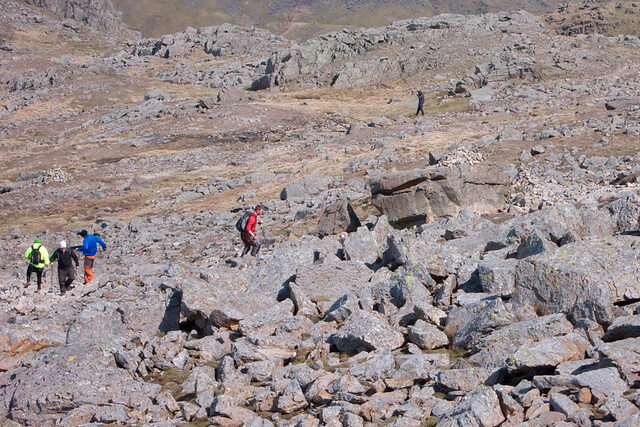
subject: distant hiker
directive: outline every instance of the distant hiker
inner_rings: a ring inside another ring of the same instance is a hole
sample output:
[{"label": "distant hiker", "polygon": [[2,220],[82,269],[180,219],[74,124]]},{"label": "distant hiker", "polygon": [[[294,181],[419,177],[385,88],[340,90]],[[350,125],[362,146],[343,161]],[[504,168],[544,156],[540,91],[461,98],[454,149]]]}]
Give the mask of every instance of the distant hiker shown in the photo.
[{"label": "distant hiker", "polygon": [[92,271],[97,250],[97,244],[100,244],[105,251],[106,249],[106,245],[97,235],[89,235],[86,230],[83,230],[77,234],[83,237],[83,245],[77,250],[84,254],[84,284],[88,283],[95,278],[95,277]]},{"label": "distant hiker", "polygon": [[241,256],[242,257],[250,251],[251,255],[255,257],[259,252],[261,243],[256,233],[256,226],[263,223],[258,217],[263,214],[264,208],[262,205],[257,205],[252,213],[243,215],[239,222],[240,222],[241,237],[245,246],[244,247]]},{"label": "distant hiker", "polygon": [[42,278],[44,268],[50,265],[48,250],[41,244],[41,239],[35,238],[32,246],[27,249],[24,255],[25,259],[29,260],[26,276],[26,284],[25,288],[29,286],[31,275],[34,271],[37,276],[37,290],[41,290]]},{"label": "distant hiker", "polygon": [[75,269],[79,268],[79,262],[76,254],[72,248],[67,248],[66,240],[60,242],[59,247],[50,258],[50,262],[54,262],[57,258],[58,262],[58,276],[61,295],[64,295],[66,291],[71,290],[71,284],[75,278],[75,273],[73,263],[75,261]]},{"label": "distant hiker", "polygon": [[417,91],[418,102],[418,106],[416,114],[416,116],[418,116],[420,112],[424,117],[424,112],[423,108],[424,102],[424,95],[422,91],[420,90]]}]

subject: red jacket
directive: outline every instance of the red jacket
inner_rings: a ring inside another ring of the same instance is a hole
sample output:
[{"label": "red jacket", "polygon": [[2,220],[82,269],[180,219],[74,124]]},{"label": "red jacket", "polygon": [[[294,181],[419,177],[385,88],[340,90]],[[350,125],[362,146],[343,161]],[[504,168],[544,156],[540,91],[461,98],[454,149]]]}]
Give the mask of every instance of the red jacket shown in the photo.
[{"label": "red jacket", "polygon": [[247,221],[247,222],[244,233],[246,239],[250,238],[250,236],[249,232],[254,233],[255,233],[257,224],[257,218],[258,216],[256,212],[254,212],[256,211],[252,212]]}]

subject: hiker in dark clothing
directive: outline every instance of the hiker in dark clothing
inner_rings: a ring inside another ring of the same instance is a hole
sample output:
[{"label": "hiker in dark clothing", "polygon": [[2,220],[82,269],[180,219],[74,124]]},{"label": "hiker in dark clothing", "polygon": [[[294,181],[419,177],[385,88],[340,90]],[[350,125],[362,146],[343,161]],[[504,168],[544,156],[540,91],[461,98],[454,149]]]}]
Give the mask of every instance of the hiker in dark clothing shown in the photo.
[{"label": "hiker in dark clothing", "polygon": [[83,245],[77,250],[84,254],[84,284],[88,283],[95,278],[92,270],[97,251],[97,245],[100,244],[105,251],[106,249],[106,245],[97,235],[89,235],[86,230],[83,230],[77,234],[83,237]]},{"label": "hiker in dark clothing", "polygon": [[[67,247],[66,243],[64,240],[60,242],[59,248],[54,252],[50,258],[51,262],[58,260],[58,276],[61,295],[72,288],[71,285],[75,278],[75,269],[79,269],[79,260],[73,249]],[[75,262],[75,268],[74,270],[73,262]]]},{"label": "hiker in dark clothing", "polygon": [[420,112],[424,117],[424,112],[423,108],[424,102],[424,95],[422,91],[420,90],[417,91],[418,101],[418,106],[416,114],[416,116],[418,116]]},{"label": "hiker in dark clothing", "polygon": [[24,255],[25,259],[29,260],[26,276],[26,284],[25,288],[29,286],[31,275],[34,271],[37,276],[37,290],[41,290],[42,278],[44,268],[50,265],[48,250],[41,244],[41,239],[36,238],[32,246],[27,249]]},{"label": "hiker in dark clothing", "polygon": [[256,226],[263,223],[258,217],[263,214],[264,209],[262,205],[257,205],[254,210],[248,218],[246,226],[240,235],[245,246],[242,252],[241,257],[250,251],[252,256],[257,256],[261,244],[256,233]]}]

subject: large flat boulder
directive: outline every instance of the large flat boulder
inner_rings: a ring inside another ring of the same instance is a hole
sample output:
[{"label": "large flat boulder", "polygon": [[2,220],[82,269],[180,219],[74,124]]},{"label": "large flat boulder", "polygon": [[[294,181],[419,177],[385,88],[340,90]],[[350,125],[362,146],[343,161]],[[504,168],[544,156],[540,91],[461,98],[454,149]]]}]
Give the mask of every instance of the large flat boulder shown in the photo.
[{"label": "large flat boulder", "polygon": [[573,332],[564,336],[556,337],[552,337],[536,343],[528,343],[521,346],[507,361],[507,368],[510,373],[519,372],[524,372],[544,368],[554,367],[563,362],[583,359],[586,351],[590,346],[589,342],[578,334]]},{"label": "large flat boulder", "polygon": [[[254,263],[249,258],[243,268],[232,268],[222,265],[199,269],[199,276],[181,277],[178,286],[182,292],[180,303],[182,315],[189,321],[194,322],[199,329],[211,335],[213,327],[231,327],[237,325],[239,321],[259,310],[270,307],[297,270],[309,266],[313,266],[314,260],[319,254],[335,254],[339,247],[339,242],[327,238],[323,240],[310,236],[305,236],[299,239],[278,245],[260,255],[261,263]],[[335,255],[331,255],[337,262],[341,262]],[[335,297],[345,294],[337,291]]]},{"label": "large flat boulder", "polygon": [[373,275],[373,271],[368,268],[362,263],[353,261],[341,261],[336,259],[337,261],[327,261],[323,263],[303,267],[297,270],[295,281],[299,288],[305,292],[311,300],[318,299],[324,299],[333,300],[350,292],[355,292],[365,284],[366,284]]},{"label": "large flat boulder", "polygon": [[328,188],[331,178],[323,175],[311,175],[302,178],[287,185],[282,190],[280,196],[282,200],[287,200],[296,202],[300,202],[306,198],[320,193]]},{"label": "large flat boulder", "polygon": [[603,393],[606,396],[622,396],[629,388],[628,384],[621,378],[618,370],[613,367],[608,367],[599,369],[591,370],[575,375],[547,375],[535,376],[532,382],[535,387],[541,390],[545,391],[555,387],[563,387],[578,390],[583,387],[587,387],[593,392]]},{"label": "large flat boulder", "polygon": [[29,358],[24,366],[12,371],[13,379],[7,386],[0,389],[0,414],[2,418],[8,417],[22,424],[44,425],[46,420],[52,420],[74,409],[89,405],[103,406],[114,405],[128,412],[135,409],[142,410],[151,407],[161,390],[161,386],[134,379],[128,371],[116,367],[112,355],[93,345],[81,344],[51,348],[43,350]]},{"label": "large flat boulder", "polygon": [[393,350],[403,345],[404,341],[404,337],[401,332],[391,327],[377,312],[369,311],[359,310],[348,317],[338,332],[330,337],[330,341],[336,346],[339,351],[350,353],[361,351],[369,351],[383,349]]},{"label": "large flat boulder", "polygon": [[382,213],[387,215],[390,222],[400,223],[404,222],[421,221],[431,222],[442,217],[456,216],[460,210],[465,209],[478,213],[497,212],[504,204],[510,192],[510,177],[498,167],[485,165],[479,167],[460,165],[452,168],[435,167],[419,170],[389,173],[371,181],[372,202]]},{"label": "large flat boulder", "polygon": [[441,389],[449,391],[454,390],[462,391],[467,393],[471,391],[481,384],[494,385],[500,378],[501,374],[501,370],[490,369],[466,368],[464,369],[456,369],[440,370],[434,375],[436,385]]},{"label": "large flat boulder", "polygon": [[20,363],[23,358],[30,353],[39,351],[43,348],[56,346],[64,344],[66,338],[65,329],[60,325],[49,324],[47,321],[47,324],[33,324],[28,327],[21,325],[15,325],[7,324],[3,325],[3,330],[0,334],[0,371],[6,371]]},{"label": "large flat boulder", "polygon": [[524,310],[532,308],[539,314],[565,313],[574,319],[589,318],[607,326],[614,320],[613,304],[640,298],[640,264],[636,261],[640,255],[640,238],[629,236],[612,236],[614,237],[590,238],[563,246],[555,251],[547,252],[521,260],[516,267],[514,299],[514,307],[520,307]]},{"label": "large flat boulder", "polygon": [[602,338],[606,342],[614,341],[623,339],[640,337],[640,315],[637,314],[632,316],[625,316],[616,318],[612,324],[611,324]]},{"label": "large flat boulder", "polygon": [[567,320],[565,314],[555,314],[514,323],[513,323],[495,331],[484,337],[478,339],[473,342],[472,350],[474,354],[468,359],[472,364],[484,367],[503,366],[508,358],[522,345],[528,342],[536,342],[551,337],[570,333],[573,329],[573,325]]}]

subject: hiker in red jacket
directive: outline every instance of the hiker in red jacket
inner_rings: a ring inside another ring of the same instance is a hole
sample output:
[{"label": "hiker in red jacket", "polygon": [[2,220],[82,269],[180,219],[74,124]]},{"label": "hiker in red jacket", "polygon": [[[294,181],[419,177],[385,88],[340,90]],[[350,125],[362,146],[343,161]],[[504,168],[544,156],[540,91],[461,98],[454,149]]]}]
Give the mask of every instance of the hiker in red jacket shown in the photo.
[{"label": "hiker in red jacket", "polygon": [[241,234],[242,240],[245,246],[242,252],[241,257],[250,251],[252,256],[256,256],[260,249],[260,242],[256,233],[256,226],[263,223],[258,217],[263,214],[264,208],[262,205],[257,205],[254,210],[248,218],[246,226]]}]

